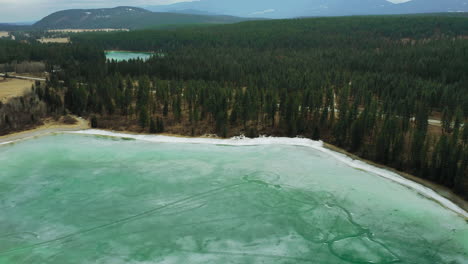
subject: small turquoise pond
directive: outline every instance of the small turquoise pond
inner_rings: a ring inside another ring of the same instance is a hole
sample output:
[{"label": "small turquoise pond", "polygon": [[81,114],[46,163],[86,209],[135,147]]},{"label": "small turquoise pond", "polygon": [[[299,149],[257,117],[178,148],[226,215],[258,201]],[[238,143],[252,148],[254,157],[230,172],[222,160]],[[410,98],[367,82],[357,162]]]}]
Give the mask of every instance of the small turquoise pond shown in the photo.
[{"label": "small turquoise pond", "polygon": [[106,58],[107,60],[124,61],[126,61],[134,59],[148,60],[150,57],[154,55],[154,53],[146,52],[138,52],[118,51],[107,51],[105,52]]}]

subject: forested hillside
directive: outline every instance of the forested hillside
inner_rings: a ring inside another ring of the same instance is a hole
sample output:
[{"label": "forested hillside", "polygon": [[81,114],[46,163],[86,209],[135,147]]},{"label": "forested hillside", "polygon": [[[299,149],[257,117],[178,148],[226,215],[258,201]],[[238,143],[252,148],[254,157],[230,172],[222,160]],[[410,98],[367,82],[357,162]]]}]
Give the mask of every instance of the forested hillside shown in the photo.
[{"label": "forested hillside", "polygon": [[214,24],[233,23],[247,20],[242,18],[229,16],[223,16],[219,15],[215,16],[199,15],[183,14],[162,12],[156,13],[144,9],[133,7],[117,7],[115,8],[91,9],[73,9],[60,11],[52,14],[42,19],[33,25],[32,29],[99,29],[103,28],[126,29],[136,29],[149,28],[164,25],[193,24],[205,24],[203,23]]},{"label": "forested hillside", "polygon": [[[40,61],[45,63],[47,72],[66,72],[74,76],[87,76],[91,72],[104,68],[105,57],[101,49],[81,45],[41,44],[27,44],[9,40],[0,40],[0,69],[10,69],[9,64],[14,65],[21,62],[26,65],[36,65]],[[58,118],[66,113],[63,100],[64,91],[55,75],[52,75],[46,89],[28,93],[21,97],[13,99],[5,103],[0,101],[0,135],[8,134],[12,132],[24,130],[41,124],[43,118],[50,117]],[[101,71],[100,76],[106,73]],[[35,84],[40,87],[39,83]],[[2,76],[0,80],[4,80]]]},{"label": "forested hillside", "polygon": [[[195,136],[213,132],[223,137],[244,134],[249,135],[302,136],[329,142],[363,157],[447,186],[466,196],[468,188],[468,20],[463,17],[405,17],[393,16],[389,17],[363,17],[307,19],[249,22],[230,25],[158,31],[140,31],[108,34],[94,33],[75,36],[72,40],[74,46],[93,51],[111,49],[153,51],[164,54],[146,61],[112,62],[105,63],[104,56],[75,58],[79,63],[62,62],[63,71],[57,72],[46,86],[37,87],[38,95],[52,107],[57,103],[47,99],[52,93],[62,94],[64,106],[56,105],[79,115],[90,116],[95,127],[153,133],[168,132]],[[441,125],[429,125],[429,119],[441,119]],[[2,53],[10,60],[12,51]]]}]

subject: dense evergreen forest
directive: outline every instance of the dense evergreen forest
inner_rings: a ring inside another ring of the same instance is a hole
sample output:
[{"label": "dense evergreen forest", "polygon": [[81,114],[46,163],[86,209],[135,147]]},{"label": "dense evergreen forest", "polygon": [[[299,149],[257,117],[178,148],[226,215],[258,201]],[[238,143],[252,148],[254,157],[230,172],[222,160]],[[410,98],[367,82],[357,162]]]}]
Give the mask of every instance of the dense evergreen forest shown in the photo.
[{"label": "dense evergreen forest", "polygon": [[[225,137],[242,134],[253,137],[258,135],[299,136],[322,140],[334,144],[360,156],[444,185],[467,197],[468,193],[468,17],[409,16],[356,17],[282,20],[247,22],[232,25],[111,33],[94,33],[74,35],[72,39],[73,44],[61,46],[0,42],[0,63],[14,60],[45,60],[51,68],[59,65],[61,70],[53,73],[46,85],[38,85],[35,89],[38,97],[47,102],[50,111],[57,113],[69,111],[76,114],[90,117],[95,127],[153,133],[168,132],[195,136],[212,133]],[[103,53],[105,49],[152,51],[158,54],[148,61],[106,62]],[[429,119],[441,119],[441,125],[429,125]]]}]

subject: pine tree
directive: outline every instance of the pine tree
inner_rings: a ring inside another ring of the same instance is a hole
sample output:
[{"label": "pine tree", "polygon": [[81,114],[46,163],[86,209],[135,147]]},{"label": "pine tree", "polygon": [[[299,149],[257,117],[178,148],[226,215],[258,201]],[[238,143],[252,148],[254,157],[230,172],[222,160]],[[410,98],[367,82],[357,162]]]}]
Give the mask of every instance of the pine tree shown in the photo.
[{"label": "pine tree", "polygon": [[151,117],[149,131],[151,133],[157,133],[158,131],[155,120],[152,118]]},{"label": "pine tree", "polygon": [[166,117],[168,116],[169,109],[167,100],[164,100],[163,112],[163,116]]},{"label": "pine tree", "polygon": [[146,106],[142,106],[139,113],[139,123],[142,128],[145,128],[147,126],[149,115],[148,116],[148,111]]},{"label": "pine tree", "polygon": [[92,116],[91,121],[91,127],[94,128],[98,128],[98,121],[96,116]]},{"label": "pine tree", "polygon": [[464,145],[468,145],[468,121],[465,121],[464,125],[463,126],[463,133],[461,137],[461,139],[464,144]]},{"label": "pine tree", "polygon": [[450,133],[451,131],[452,116],[448,108],[449,107],[445,107],[442,113],[442,127],[444,132],[446,133]]},{"label": "pine tree", "polygon": [[158,133],[163,133],[165,130],[164,123],[162,119],[158,117],[156,123],[156,129]]}]

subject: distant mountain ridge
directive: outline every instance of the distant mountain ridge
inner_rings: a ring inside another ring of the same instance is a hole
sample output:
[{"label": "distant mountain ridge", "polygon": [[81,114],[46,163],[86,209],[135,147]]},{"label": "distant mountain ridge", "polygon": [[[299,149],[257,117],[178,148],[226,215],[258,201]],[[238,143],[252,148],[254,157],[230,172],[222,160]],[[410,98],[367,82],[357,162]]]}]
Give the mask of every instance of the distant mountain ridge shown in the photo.
[{"label": "distant mountain ridge", "polygon": [[403,13],[425,13],[448,12],[468,12],[468,0],[414,0],[401,4],[395,5],[392,7],[396,12]]},{"label": "distant mountain ridge", "polygon": [[305,17],[365,15],[411,14],[428,13],[454,15],[468,14],[468,0],[412,0],[405,3],[395,4],[385,0],[252,0],[201,0],[192,2],[183,2],[170,5],[137,7],[125,6],[113,8],[85,9],[73,9],[56,12],[49,15],[32,25],[30,23],[0,24],[0,30],[12,31],[19,30],[75,29],[92,29],[113,28],[138,29],[195,24],[219,24],[232,23],[261,18],[282,18]]},{"label": "distant mountain ridge", "polygon": [[161,12],[168,11],[178,12],[178,10],[196,10],[205,12],[246,17],[260,16],[267,18],[285,18],[319,16],[336,16],[359,15],[398,14],[428,13],[449,12],[468,12],[468,0],[413,0],[405,3],[395,4],[386,0],[290,0],[286,1],[282,0],[202,0],[191,2],[184,2],[162,6],[147,6],[149,10]]},{"label": "distant mountain ridge", "polygon": [[179,10],[181,9],[176,9],[174,10],[170,10],[167,12],[173,13],[190,14],[201,15],[205,15],[216,16],[221,15],[215,13],[204,11],[193,9],[185,9]]},{"label": "distant mountain ridge", "polygon": [[73,9],[56,12],[45,17],[32,26],[36,29],[85,29],[116,28],[139,29],[163,25],[189,24],[222,23],[233,23],[243,21],[248,19],[230,16],[219,16],[192,14],[152,12],[142,8],[123,6],[122,7],[93,9]]}]

